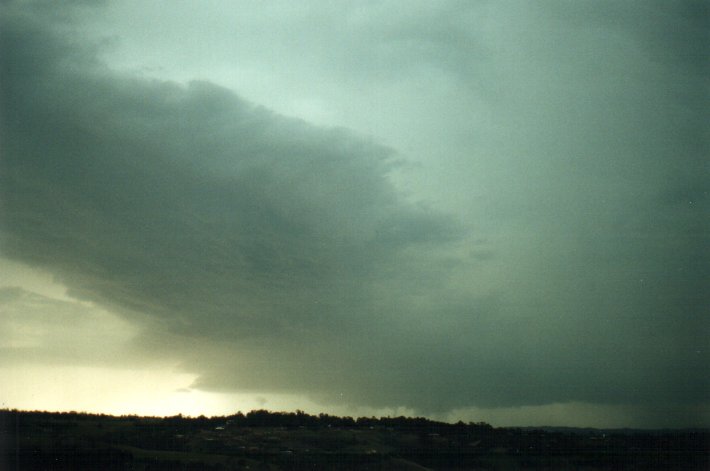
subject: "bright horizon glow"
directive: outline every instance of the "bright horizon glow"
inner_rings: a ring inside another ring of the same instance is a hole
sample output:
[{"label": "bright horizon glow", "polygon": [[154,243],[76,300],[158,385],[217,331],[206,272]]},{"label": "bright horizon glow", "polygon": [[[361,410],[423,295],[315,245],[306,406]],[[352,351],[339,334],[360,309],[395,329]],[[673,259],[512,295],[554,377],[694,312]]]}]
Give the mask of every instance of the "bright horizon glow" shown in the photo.
[{"label": "bright horizon glow", "polygon": [[[223,416],[263,409],[272,411],[291,412],[301,410],[313,415],[324,413],[337,416],[364,417],[377,417],[420,416],[407,408],[328,407],[295,395],[247,393],[210,393],[189,388],[195,376],[167,370],[125,370],[85,367],[38,367],[0,368],[0,375],[13,380],[0,387],[1,409],[34,410],[56,412],[78,412],[114,415],[135,415],[157,417],[181,415],[189,417],[208,416]],[[459,409],[443,415],[427,415],[429,419],[452,423],[459,421],[470,422],[486,422],[496,427],[547,426],[589,427],[610,429],[619,428],[659,429],[664,428],[691,428],[701,426],[702,420],[678,424],[668,420],[661,410],[654,424],[644,424],[638,414],[643,412],[620,406],[609,406],[572,402],[533,406],[498,408],[475,408]],[[706,408],[703,414],[708,415],[710,411]]]}]

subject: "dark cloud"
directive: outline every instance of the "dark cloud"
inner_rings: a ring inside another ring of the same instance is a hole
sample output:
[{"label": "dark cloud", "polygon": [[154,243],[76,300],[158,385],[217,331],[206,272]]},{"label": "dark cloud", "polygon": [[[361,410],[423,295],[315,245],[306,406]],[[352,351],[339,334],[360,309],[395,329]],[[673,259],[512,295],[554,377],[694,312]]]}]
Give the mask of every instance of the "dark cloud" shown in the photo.
[{"label": "dark cloud", "polygon": [[393,152],[338,129],[322,130],[275,115],[206,82],[192,82],[186,89],[170,83],[141,80],[115,74],[93,61],[93,55],[25,16],[8,16],[3,27],[3,121],[2,200],[3,255],[52,269],[74,295],[132,314],[160,318],[166,332],[226,341],[251,336],[266,340],[279,350],[295,332],[299,343],[316,341],[318,336],[342,335],[389,314],[376,307],[371,294],[378,285],[400,282],[399,264],[423,272],[402,282],[416,290],[448,262],[417,254],[417,250],[449,244],[461,237],[461,230],[451,217],[403,202],[386,179]]},{"label": "dark cloud", "polygon": [[[360,276],[375,280],[381,268],[405,249],[415,245],[444,242],[456,236],[457,229],[451,218],[401,203],[385,179],[391,151],[357,139],[340,130],[318,130],[247,104],[227,91],[199,81],[184,89],[169,83],[147,82],[119,76],[76,59],[65,65],[65,56],[36,45],[58,44],[40,31],[33,31],[33,41],[20,48],[10,26],[2,49],[12,51],[5,62],[5,134],[4,182],[6,254],[24,258],[34,256],[40,263],[60,267],[67,277],[82,277],[69,285],[88,296],[116,300],[117,293],[126,293],[120,302],[138,310],[153,310],[156,299],[165,312],[215,309],[213,314],[241,318],[238,307],[266,296],[272,302],[281,297],[285,304],[272,315],[294,318],[312,315],[287,302],[302,291],[332,299],[334,289],[356,290]],[[251,322],[272,330],[272,320],[263,311]],[[74,263],[91,264],[76,271]]]},{"label": "dark cloud", "polygon": [[[0,173],[0,238],[3,256],[51,270],[74,296],[114,310],[145,330],[132,344],[137,355],[178,358],[186,370],[200,375],[195,387],[213,390],[304,393],[323,401],[375,406],[406,406],[429,412],[469,406],[533,405],[572,401],[631,404],[700,403],[707,399],[707,320],[707,230],[699,215],[707,207],[700,153],[706,142],[696,122],[702,110],[672,94],[645,102],[669,82],[665,62],[649,86],[628,97],[615,79],[581,96],[574,95],[595,80],[581,77],[595,61],[611,70],[617,59],[603,60],[598,43],[544,50],[549,41],[533,42],[531,61],[515,74],[537,70],[536,63],[587,50],[593,59],[560,66],[557,72],[524,80],[546,93],[559,84],[555,99],[520,91],[500,100],[493,119],[510,118],[510,138],[491,139],[502,146],[490,169],[495,210],[486,227],[499,226],[498,241],[476,242],[467,224],[437,209],[409,202],[394,188],[389,176],[398,163],[395,151],[344,130],[318,128],[259,107],[212,83],[196,81],[186,86],[119,73],[97,60],[96,40],[71,33],[51,15],[4,6],[0,31],[1,148]],[[455,46],[468,32],[447,27],[460,21],[448,11],[424,34],[426,46],[408,59],[416,63],[436,57],[435,65],[468,81],[485,46]],[[664,148],[651,135],[664,119],[648,116],[649,107],[674,104],[667,116],[675,120]],[[423,23],[416,21],[389,36],[403,56]],[[567,38],[575,19],[559,20],[570,6],[557,6],[554,38]],[[509,142],[529,144],[530,157],[513,158]],[[688,138],[675,164],[669,151],[684,131]],[[618,17],[598,19],[607,32]],[[491,86],[496,71],[476,76]],[[487,63],[504,76],[502,64],[492,57]],[[581,105],[585,111],[560,113],[568,105]],[[0,302],[10,303],[16,294],[2,292]],[[603,34],[586,31],[583,37],[599,41]],[[646,69],[622,70],[619,79]],[[461,166],[462,180],[473,168]],[[705,84],[694,74],[689,84]],[[449,47],[459,52],[439,57]]]}]

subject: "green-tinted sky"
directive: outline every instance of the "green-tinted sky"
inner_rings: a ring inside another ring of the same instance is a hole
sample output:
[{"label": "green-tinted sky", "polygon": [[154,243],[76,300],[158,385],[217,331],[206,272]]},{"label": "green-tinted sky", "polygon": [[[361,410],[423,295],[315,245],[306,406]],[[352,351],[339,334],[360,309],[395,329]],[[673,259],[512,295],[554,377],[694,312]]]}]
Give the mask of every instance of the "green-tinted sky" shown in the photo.
[{"label": "green-tinted sky", "polygon": [[0,406],[151,413],[223,413],[256,407],[297,408],[346,414],[375,413],[420,414],[448,420],[487,420],[497,425],[687,426],[710,425],[710,315],[709,164],[710,28],[707,2],[701,1],[243,1],[5,1],[0,3],[0,369]]}]

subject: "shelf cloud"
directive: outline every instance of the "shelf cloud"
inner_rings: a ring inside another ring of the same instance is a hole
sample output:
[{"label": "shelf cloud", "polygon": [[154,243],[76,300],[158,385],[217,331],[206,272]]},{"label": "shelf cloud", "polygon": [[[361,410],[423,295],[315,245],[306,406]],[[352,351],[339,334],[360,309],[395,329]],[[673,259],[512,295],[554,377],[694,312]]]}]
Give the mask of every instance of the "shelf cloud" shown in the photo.
[{"label": "shelf cloud", "polygon": [[[276,10],[270,13],[300,31],[312,23],[316,32],[298,37],[327,49],[312,51],[319,59],[288,58],[294,71],[319,71],[334,110],[352,102],[362,82],[408,100],[390,118],[411,130],[413,144],[438,135],[440,146],[409,153],[401,129],[384,138],[334,122],[330,125],[287,116],[210,79],[157,78],[110,63],[115,40],[102,41],[100,13],[116,4],[79,2],[62,12],[44,2],[3,2],[0,18],[0,256],[51,272],[75,301],[113,312],[139,332],[124,339],[131,359],[170,358],[197,377],[194,388],[211,391],[301,394],[323,404],[406,408],[429,415],[470,407],[517,407],[564,403],[586,403],[653,408],[660,404],[702,408],[708,396],[708,260],[707,69],[695,42],[708,38],[707,15],[699,1],[636,4],[548,2],[523,8],[519,16],[509,4],[444,2],[434,13],[418,7],[386,23],[374,8],[345,9],[346,21],[317,1],[309,6],[323,15],[289,20]],[[18,288],[1,288],[0,306],[12,306],[14,317],[40,299]],[[278,42],[263,54],[287,53],[289,42]],[[48,349],[62,350],[64,335],[45,341]],[[61,319],[83,316],[62,303]],[[254,51],[243,54],[248,68],[260,63]],[[353,117],[366,115],[367,102],[354,105]],[[411,116],[431,105],[442,114]],[[355,59],[345,61],[340,48],[351,49]],[[263,12],[249,3],[245,16]],[[399,2],[381,2],[380,9],[395,8]],[[348,25],[338,37],[338,20]]]}]

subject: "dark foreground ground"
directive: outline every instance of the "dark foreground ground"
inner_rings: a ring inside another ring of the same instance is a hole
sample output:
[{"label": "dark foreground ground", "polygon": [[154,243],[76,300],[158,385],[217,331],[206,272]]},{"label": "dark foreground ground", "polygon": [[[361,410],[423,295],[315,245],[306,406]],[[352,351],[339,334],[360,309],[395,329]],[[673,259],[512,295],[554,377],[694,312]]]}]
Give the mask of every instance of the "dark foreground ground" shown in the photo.
[{"label": "dark foreground ground", "polygon": [[225,417],[206,418],[113,416],[65,413],[28,412],[0,410],[0,470],[12,471],[93,469],[100,470],[370,470],[594,470],[710,470],[710,430],[658,431],[555,429],[526,429],[494,428],[484,423],[446,424],[419,418],[341,418],[324,415],[314,416],[303,413],[278,413],[259,411]]}]

